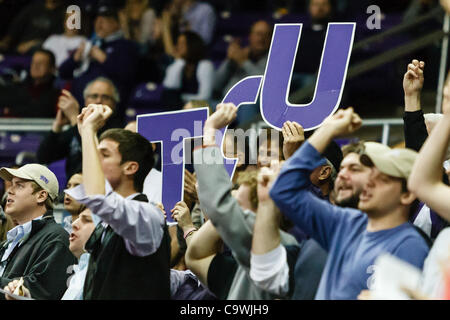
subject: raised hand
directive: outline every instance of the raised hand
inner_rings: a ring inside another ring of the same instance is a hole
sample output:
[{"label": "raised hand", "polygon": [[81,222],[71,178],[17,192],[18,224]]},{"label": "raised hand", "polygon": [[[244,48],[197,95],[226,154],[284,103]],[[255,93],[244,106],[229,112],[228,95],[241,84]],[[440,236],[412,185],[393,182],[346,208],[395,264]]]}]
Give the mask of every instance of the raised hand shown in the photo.
[{"label": "raised hand", "polygon": [[218,130],[232,123],[237,115],[237,107],[232,103],[222,103],[217,105],[216,110],[205,122],[205,128],[212,128]]},{"label": "raised hand", "polygon": [[63,126],[70,123],[69,118],[68,120],[61,109],[60,108],[57,112],[55,119],[53,122],[52,126],[52,130],[54,133],[58,133],[62,131]]},{"label": "raised hand", "polygon": [[80,45],[75,52],[73,56],[73,59],[76,61],[74,62],[78,62],[82,60],[84,51],[86,46],[86,42],[84,40]]},{"label": "raised hand", "polygon": [[105,62],[107,58],[107,54],[97,46],[93,46],[90,51],[89,54],[90,57],[100,63],[104,63]]},{"label": "raised hand", "polygon": [[185,169],[184,184],[184,196],[183,198],[189,208],[193,208],[192,207],[198,200],[197,190],[196,186],[197,182],[195,174],[190,173],[189,171]]},{"label": "raised hand", "polygon": [[108,118],[112,115],[112,110],[109,106],[105,105],[97,104],[91,104],[86,107],[82,109],[81,113],[77,116],[77,123],[80,135],[82,131],[87,129],[96,132],[102,127],[103,127]]},{"label": "raised hand", "polygon": [[312,135],[308,140],[308,141],[319,153],[323,153],[334,138],[338,137],[338,136],[351,134],[360,128],[362,124],[362,121],[358,114],[355,113],[352,107],[345,109],[346,110],[341,109],[333,115],[324,120],[322,124]]},{"label": "raised hand", "polygon": [[183,231],[185,231],[189,229],[194,227],[191,218],[190,211],[186,203],[182,201],[179,201],[171,211],[172,213],[172,217],[176,222],[177,220],[178,224]]},{"label": "raised hand", "polygon": [[259,204],[271,200],[269,195],[269,191],[273,183],[280,172],[283,161],[272,161],[270,167],[263,167],[259,169],[258,176],[257,195]]},{"label": "raised hand", "polygon": [[63,112],[65,117],[69,120],[72,126],[76,124],[77,122],[77,117],[79,113],[79,109],[80,107],[78,102],[74,96],[67,90],[63,89],[61,95],[58,100],[58,105],[59,109]]},{"label": "raised hand", "polygon": [[408,64],[407,70],[404,76],[403,85],[405,96],[418,95],[421,91],[423,87],[424,79],[424,75],[423,73],[425,65],[425,62],[414,59],[410,64]]},{"label": "raised hand", "polygon": [[286,121],[283,125],[282,129],[283,139],[283,151],[284,159],[288,159],[301,145],[305,140],[303,127],[296,122]]},{"label": "raised hand", "polygon": [[362,121],[358,114],[355,113],[352,107],[345,109],[341,109],[333,115],[327,118],[324,122],[322,126],[324,129],[329,130],[333,137],[337,137],[338,136],[351,134],[360,128],[362,124]]},{"label": "raised hand", "polygon": [[237,107],[232,103],[222,103],[217,105],[216,110],[206,121],[204,127],[203,134],[203,141],[204,145],[210,145],[215,144],[215,137],[216,131],[224,127],[225,127],[233,122],[237,115]]}]

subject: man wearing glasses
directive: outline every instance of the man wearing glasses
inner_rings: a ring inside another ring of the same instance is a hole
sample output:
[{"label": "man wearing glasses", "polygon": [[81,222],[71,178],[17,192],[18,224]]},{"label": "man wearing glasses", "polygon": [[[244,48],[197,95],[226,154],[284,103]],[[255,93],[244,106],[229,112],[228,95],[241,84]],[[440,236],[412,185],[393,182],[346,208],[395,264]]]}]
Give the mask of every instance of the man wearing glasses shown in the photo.
[{"label": "man wearing glasses", "polygon": [[[48,164],[57,160],[66,159],[65,169],[66,177],[70,178],[73,174],[81,171],[81,162],[82,158],[81,151],[81,139],[77,127],[77,117],[80,111],[80,107],[78,102],[69,91],[64,90],[58,101],[58,109],[57,114],[52,126],[52,130],[47,134],[41,143],[37,152],[37,159],[40,164]],[[90,104],[101,104],[108,105],[115,112],[117,104],[120,102],[120,97],[117,89],[109,79],[103,77],[99,77],[87,84],[83,92],[84,100],[86,106]],[[100,134],[105,130],[111,128],[123,127],[119,118],[112,116],[98,133]],[[67,125],[67,130],[62,129]]]}]

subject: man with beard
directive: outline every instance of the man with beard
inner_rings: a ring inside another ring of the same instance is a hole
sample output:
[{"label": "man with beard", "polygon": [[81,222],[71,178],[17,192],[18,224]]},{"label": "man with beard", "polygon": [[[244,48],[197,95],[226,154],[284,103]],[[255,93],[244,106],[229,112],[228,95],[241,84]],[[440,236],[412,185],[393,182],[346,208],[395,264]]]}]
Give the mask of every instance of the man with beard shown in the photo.
[{"label": "man with beard", "polygon": [[[315,299],[356,299],[359,293],[371,286],[374,261],[383,253],[389,253],[414,265],[421,269],[429,250],[427,243],[408,221],[408,217],[416,202],[416,197],[406,189],[406,182],[418,153],[408,149],[392,149],[378,143],[366,143],[364,154],[360,158],[370,169],[370,175],[359,196],[358,210],[338,207],[314,196],[307,190],[310,172],[319,165],[324,164],[324,160],[321,154],[332,140],[338,136],[351,134],[361,126],[362,121],[352,108],[339,111],[331,117],[326,119],[323,124],[284,165],[278,177],[271,188],[270,195],[281,212],[309,234],[328,252],[328,257]],[[346,193],[353,194],[350,190],[343,188],[337,194],[338,199]]]},{"label": "man with beard", "polygon": [[338,206],[345,207],[356,208],[358,207],[359,197],[364,185],[368,179],[370,174],[370,168],[364,165],[360,161],[360,156],[365,151],[364,142],[360,141],[359,142],[351,143],[342,147],[343,157],[335,183],[334,189],[330,197],[330,201]]}]

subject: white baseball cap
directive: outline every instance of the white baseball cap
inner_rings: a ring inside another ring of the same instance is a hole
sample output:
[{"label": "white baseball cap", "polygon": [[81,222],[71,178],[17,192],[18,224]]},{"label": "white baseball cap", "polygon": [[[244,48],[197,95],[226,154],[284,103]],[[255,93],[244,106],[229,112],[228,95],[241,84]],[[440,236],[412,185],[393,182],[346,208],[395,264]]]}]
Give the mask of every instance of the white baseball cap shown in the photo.
[{"label": "white baseball cap", "polygon": [[408,179],[415,161],[418,154],[416,151],[405,148],[398,148],[392,149],[389,147],[380,143],[372,142],[366,142],[364,154],[360,156],[360,160],[364,165],[368,164],[367,158],[369,158],[378,170],[389,176],[400,178]]},{"label": "white baseball cap", "polygon": [[0,178],[9,181],[16,177],[21,178],[27,180],[31,180],[35,182],[46,191],[54,202],[58,196],[59,188],[58,181],[54,173],[44,166],[39,164],[27,164],[17,169],[14,169],[2,167],[0,170]]}]

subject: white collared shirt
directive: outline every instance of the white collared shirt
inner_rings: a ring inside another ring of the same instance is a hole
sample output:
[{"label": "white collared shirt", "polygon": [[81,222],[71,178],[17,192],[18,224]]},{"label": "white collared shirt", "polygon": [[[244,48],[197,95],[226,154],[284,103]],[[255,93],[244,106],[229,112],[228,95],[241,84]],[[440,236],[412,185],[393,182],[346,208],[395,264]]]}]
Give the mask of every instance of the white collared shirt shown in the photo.
[{"label": "white collared shirt", "polygon": [[36,218],[25,223],[21,225],[18,225],[7,232],[7,240],[8,246],[3,255],[1,260],[0,267],[0,276],[2,276],[7,264],[7,261],[11,253],[17,245],[21,245],[20,241],[27,235],[31,232],[32,228],[32,221],[37,220],[41,220],[42,216]]},{"label": "white collared shirt", "polygon": [[73,266],[74,274],[70,279],[70,282],[68,288],[61,299],[62,300],[83,300],[83,293],[85,280],[89,262],[90,257],[90,253],[83,253],[80,257],[78,264]]}]

